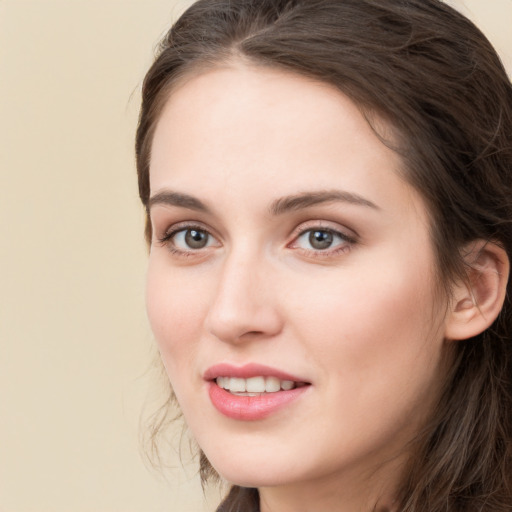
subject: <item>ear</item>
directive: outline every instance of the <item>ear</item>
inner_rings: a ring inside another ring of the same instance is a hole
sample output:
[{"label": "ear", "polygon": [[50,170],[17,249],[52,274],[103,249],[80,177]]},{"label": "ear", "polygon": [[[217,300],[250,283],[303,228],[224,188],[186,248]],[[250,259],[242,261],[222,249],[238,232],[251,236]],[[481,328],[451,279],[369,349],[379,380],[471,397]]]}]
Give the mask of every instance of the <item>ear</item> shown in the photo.
[{"label": "ear", "polygon": [[509,259],[505,251],[497,244],[478,239],[465,247],[463,256],[467,267],[467,280],[456,284],[452,291],[452,299],[445,326],[445,338],[451,340],[464,340],[480,334],[494,322],[501,310],[505,299],[510,267]]}]

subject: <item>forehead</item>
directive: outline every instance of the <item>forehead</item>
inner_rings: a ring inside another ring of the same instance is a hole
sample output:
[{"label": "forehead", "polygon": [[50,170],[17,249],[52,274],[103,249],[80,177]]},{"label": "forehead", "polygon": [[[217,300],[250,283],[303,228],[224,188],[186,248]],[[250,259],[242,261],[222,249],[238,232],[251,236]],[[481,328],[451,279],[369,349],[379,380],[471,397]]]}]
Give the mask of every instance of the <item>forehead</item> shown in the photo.
[{"label": "forehead", "polygon": [[163,188],[193,189],[198,194],[211,194],[216,187],[219,194],[227,189],[255,196],[256,192],[269,193],[265,187],[272,182],[272,193],[276,195],[300,192],[304,189],[341,186],[346,189],[363,189],[369,200],[374,201],[371,196],[387,196],[389,203],[410,196],[413,191],[399,176],[402,162],[398,155],[383,144],[354,103],[333,86],[288,72],[236,63],[190,76],[179,84],[169,96],[156,127],[152,149],[150,180],[152,194]]}]

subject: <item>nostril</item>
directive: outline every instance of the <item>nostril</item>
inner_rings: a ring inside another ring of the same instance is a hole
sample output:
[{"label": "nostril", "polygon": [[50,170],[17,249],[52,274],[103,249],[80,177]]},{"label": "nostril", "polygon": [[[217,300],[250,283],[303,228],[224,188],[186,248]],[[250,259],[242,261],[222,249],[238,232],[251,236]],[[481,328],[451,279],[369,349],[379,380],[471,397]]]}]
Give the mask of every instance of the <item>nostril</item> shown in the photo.
[{"label": "nostril", "polygon": [[[278,297],[273,294],[272,288],[263,284],[254,271],[248,269],[248,261],[246,255],[235,258],[233,254],[220,275],[216,293],[212,298],[205,322],[205,328],[218,339],[230,343],[236,343],[274,336],[282,329],[282,318],[274,301]],[[239,270],[243,266],[243,271]]]},{"label": "nostril", "polygon": [[280,332],[282,328],[282,319],[276,310],[271,306],[260,307],[254,304],[252,308],[246,307],[245,309],[241,303],[240,306],[236,311],[227,311],[215,306],[211,309],[207,318],[205,326],[207,330],[217,338],[225,342],[236,343],[244,342],[260,338],[265,339],[274,336]]}]

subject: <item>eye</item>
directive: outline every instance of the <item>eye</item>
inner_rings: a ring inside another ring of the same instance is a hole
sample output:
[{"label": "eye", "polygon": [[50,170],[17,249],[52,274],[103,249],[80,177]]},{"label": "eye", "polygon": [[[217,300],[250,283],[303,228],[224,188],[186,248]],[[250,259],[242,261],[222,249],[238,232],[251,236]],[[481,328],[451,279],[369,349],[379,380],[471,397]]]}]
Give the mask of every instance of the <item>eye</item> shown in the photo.
[{"label": "eye", "polygon": [[317,227],[302,231],[297,237],[291,246],[293,248],[303,249],[307,251],[324,252],[328,252],[347,249],[354,243],[353,239],[337,231],[330,229]]},{"label": "eye", "polygon": [[195,228],[188,228],[175,232],[172,237],[172,240],[177,249],[187,250],[194,249],[192,250],[202,249],[211,245],[211,235],[206,231]]},{"label": "eye", "polygon": [[327,249],[332,246],[335,238],[332,232],[324,230],[310,230],[307,236],[307,241],[311,247],[317,250],[323,250]]},{"label": "eye", "polygon": [[212,246],[219,246],[219,244],[215,238],[206,230],[197,226],[181,227],[177,226],[176,229],[168,231],[159,241],[162,245],[167,245],[171,252],[179,254],[188,254],[205,249]]}]

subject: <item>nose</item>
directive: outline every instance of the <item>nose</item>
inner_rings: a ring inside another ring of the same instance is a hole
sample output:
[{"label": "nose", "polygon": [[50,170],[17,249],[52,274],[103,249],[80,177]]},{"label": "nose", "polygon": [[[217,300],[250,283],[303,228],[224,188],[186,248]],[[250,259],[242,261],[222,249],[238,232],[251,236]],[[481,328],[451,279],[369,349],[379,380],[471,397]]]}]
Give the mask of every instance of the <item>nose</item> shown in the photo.
[{"label": "nose", "polygon": [[217,338],[228,343],[241,343],[249,340],[270,338],[276,335],[282,330],[283,319],[278,310],[276,283],[273,278],[273,273],[268,271],[269,267],[265,265],[263,259],[258,257],[232,253],[226,259],[221,270],[215,296],[213,300],[205,321],[205,328]]}]

